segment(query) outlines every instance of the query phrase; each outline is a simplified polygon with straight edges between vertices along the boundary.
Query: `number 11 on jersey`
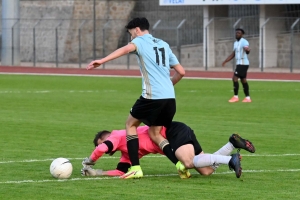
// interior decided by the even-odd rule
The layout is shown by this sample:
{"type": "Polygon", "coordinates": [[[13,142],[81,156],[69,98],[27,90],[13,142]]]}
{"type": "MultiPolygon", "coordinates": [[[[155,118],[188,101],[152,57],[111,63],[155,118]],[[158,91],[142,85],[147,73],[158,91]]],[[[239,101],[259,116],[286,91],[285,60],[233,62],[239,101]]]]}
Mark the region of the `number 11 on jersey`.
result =
{"type": "Polygon", "coordinates": [[[160,60],[158,50],[161,52],[162,61],[162,65],[165,66],[165,49],[163,48],[159,48],[157,51],[157,47],[153,47],[154,50],[156,55],[156,62],[159,66],[160,62],[160,60]]]}

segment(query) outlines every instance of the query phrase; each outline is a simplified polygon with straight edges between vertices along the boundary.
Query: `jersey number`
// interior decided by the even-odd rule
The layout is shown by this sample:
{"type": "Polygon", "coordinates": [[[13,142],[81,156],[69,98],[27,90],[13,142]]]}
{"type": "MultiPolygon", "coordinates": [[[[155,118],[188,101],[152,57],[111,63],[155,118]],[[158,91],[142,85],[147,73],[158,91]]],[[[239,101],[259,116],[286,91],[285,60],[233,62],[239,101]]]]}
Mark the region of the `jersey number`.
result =
{"type": "Polygon", "coordinates": [[[162,65],[165,66],[165,49],[163,48],[159,48],[157,51],[157,47],[153,47],[154,50],[156,55],[156,62],[159,66],[160,62],[160,60],[158,50],[161,52],[162,61],[162,65]]]}

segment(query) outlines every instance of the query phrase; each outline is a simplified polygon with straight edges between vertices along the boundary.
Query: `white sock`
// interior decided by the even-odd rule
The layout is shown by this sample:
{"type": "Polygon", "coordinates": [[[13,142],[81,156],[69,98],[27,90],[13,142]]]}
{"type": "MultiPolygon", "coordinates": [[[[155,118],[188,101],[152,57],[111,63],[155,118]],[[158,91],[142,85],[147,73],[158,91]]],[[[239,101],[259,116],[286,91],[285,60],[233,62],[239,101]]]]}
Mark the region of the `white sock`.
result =
{"type": "Polygon", "coordinates": [[[235,98],[238,98],[238,95],[234,95],[235,98]]]}
{"type": "Polygon", "coordinates": [[[250,99],[250,96],[247,96],[246,99],[250,99]]]}
{"type": "Polygon", "coordinates": [[[196,156],[195,156],[193,160],[193,163],[195,167],[197,167],[202,168],[200,167],[214,166],[216,164],[228,164],[231,158],[231,156],[214,155],[212,154],[200,154],[196,156]]]}
{"type": "Polygon", "coordinates": [[[228,142],[228,143],[224,145],[224,146],[214,153],[212,154],[217,155],[229,156],[231,153],[235,148],[232,144],[233,143],[228,142]]]}

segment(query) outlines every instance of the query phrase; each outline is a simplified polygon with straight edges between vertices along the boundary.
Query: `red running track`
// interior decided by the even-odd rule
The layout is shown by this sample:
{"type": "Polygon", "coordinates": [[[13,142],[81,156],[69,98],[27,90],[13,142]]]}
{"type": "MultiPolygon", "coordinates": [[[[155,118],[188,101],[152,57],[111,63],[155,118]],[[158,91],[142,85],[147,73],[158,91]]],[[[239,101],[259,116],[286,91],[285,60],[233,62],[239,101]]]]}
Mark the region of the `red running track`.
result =
{"type": "MultiPolygon", "coordinates": [[[[29,67],[5,66],[0,66],[0,73],[13,73],[36,74],[65,74],[72,75],[70,74],[83,75],[104,75],[127,76],[141,76],[139,70],[130,70],[122,69],[124,70],[114,69],[98,69],[90,70],[75,68],[51,68],[29,67]]],[[[248,72],[247,79],[254,79],[287,80],[296,80],[300,81],[300,73],[281,73],[259,72],[248,72]]],[[[192,71],[186,70],[186,74],[185,77],[202,78],[220,78],[231,79],[233,72],[223,71],[192,71]]]]}

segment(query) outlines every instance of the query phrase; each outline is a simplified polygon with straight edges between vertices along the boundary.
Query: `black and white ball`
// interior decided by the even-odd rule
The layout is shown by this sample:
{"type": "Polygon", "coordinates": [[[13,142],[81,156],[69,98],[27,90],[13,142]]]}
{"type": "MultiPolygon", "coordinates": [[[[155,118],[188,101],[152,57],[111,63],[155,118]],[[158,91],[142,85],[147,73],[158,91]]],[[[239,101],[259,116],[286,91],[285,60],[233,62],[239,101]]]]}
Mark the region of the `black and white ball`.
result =
{"type": "Polygon", "coordinates": [[[53,161],[50,166],[50,171],[51,175],[55,178],[62,179],[66,179],[70,177],[72,173],[73,169],[71,162],[68,159],[64,158],[58,158],[54,160],[53,161]]]}

